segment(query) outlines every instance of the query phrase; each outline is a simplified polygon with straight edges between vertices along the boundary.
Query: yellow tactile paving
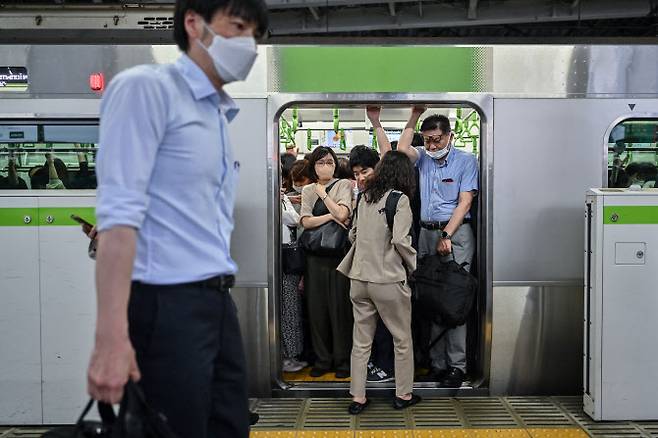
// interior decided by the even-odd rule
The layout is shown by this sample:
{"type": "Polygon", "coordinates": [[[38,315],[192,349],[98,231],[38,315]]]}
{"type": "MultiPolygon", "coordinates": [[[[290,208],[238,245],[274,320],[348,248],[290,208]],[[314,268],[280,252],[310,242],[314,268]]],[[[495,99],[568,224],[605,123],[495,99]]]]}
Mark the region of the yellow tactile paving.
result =
{"type": "Polygon", "coordinates": [[[414,430],[399,430],[360,430],[356,431],[355,438],[414,438],[414,430]]]}
{"type": "Polygon", "coordinates": [[[355,431],[351,430],[341,430],[319,431],[310,431],[307,430],[303,431],[299,431],[296,438],[353,438],[355,431]]]}
{"type": "Polygon", "coordinates": [[[430,429],[426,430],[418,429],[413,431],[413,437],[416,438],[469,438],[470,436],[469,431],[464,429],[430,429]]]}
{"type": "Polygon", "coordinates": [[[308,430],[254,431],[250,433],[250,438],[490,438],[585,438],[589,435],[579,428],[525,429],[517,429],[408,429],[386,430],[308,430]]]}
{"type": "Polygon", "coordinates": [[[569,428],[556,428],[552,429],[526,429],[532,438],[587,438],[588,434],[581,429],[569,428]]]}
{"type": "Polygon", "coordinates": [[[492,437],[497,438],[501,437],[510,438],[529,438],[530,436],[525,429],[472,429],[468,430],[470,434],[469,437],[476,438],[487,438],[492,437]]]}

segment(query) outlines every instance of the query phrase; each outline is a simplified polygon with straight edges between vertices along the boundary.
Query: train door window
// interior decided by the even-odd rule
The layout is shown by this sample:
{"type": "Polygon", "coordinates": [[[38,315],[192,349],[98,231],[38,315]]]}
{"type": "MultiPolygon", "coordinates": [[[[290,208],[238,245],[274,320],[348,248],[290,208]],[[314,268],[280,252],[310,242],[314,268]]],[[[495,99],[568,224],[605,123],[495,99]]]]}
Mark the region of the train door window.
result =
{"type": "Polygon", "coordinates": [[[57,122],[47,122],[41,123],[12,121],[0,124],[0,190],[77,189],[96,189],[95,163],[98,140],[98,125],[92,121],[73,124],[57,122]]]}
{"type": "Polygon", "coordinates": [[[627,119],[614,127],[611,131],[607,142],[608,154],[608,186],[626,188],[630,187],[641,188],[651,188],[656,187],[658,156],[658,119],[627,119]]]}
{"type": "MultiPolygon", "coordinates": [[[[322,146],[329,147],[335,155],[337,163],[330,154],[318,160],[336,165],[336,178],[349,180],[352,207],[354,207],[363,182],[358,179],[363,166],[353,169],[350,165],[350,153],[357,146],[374,151],[377,161],[386,141],[395,149],[410,115],[410,105],[387,105],[376,112],[386,137],[378,135],[366,110],[367,105],[344,105],[340,106],[305,104],[285,109],[279,120],[280,181],[284,194],[281,205],[282,268],[278,302],[278,324],[281,378],[288,385],[307,386],[319,382],[346,382],[349,375],[349,353],[352,342],[352,306],[349,300],[349,283],[345,281],[347,289],[343,293],[344,303],[329,303],[336,309],[328,309],[309,301],[314,299],[312,288],[329,287],[328,282],[319,285],[316,278],[308,278],[310,255],[306,257],[307,270],[295,269],[294,253],[291,249],[304,231],[298,221],[303,208],[308,212],[311,206],[303,206],[302,196],[303,188],[318,177],[308,162],[314,150],[322,146]],[[337,320],[329,320],[327,315],[337,310],[342,313],[337,320]],[[328,327],[318,327],[317,321],[324,318],[328,327]],[[345,339],[333,339],[338,333],[345,339]],[[342,349],[343,354],[338,353],[332,349],[342,349]],[[318,363],[323,355],[326,363],[318,363]],[[315,345],[325,341],[330,345],[315,345]],[[329,327],[333,325],[345,325],[345,327],[329,327]],[[318,355],[317,348],[324,350],[318,355]]],[[[480,139],[481,120],[478,112],[468,107],[429,106],[419,121],[432,114],[444,115],[449,119],[454,137],[452,145],[457,149],[479,157],[481,148],[480,139]]],[[[381,371],[377,378],[382,382],[390,382],[393,372],[393,350],[392,339],[380,322],[375,339],[372,356],[368,367],[371,381],[381,371]]],[[[416,354],[417,386],[436,387],[437,375],[430,373],[430,357],[422,346],[429,343],[430,332],[414,320],[414,339],[416,354]]],[[[471,382],[478,379],[478,366],[470,366],[479,359],[480,344],[484,341],[481,316],[473,312],[473,317],[469,324],[467,346],[471,382]]],[[[475,201],[471,213],[473,231],[478,231],[478,202],[475,201]]],[[[411,204],[418,206],[414,221],[419,222],[420,209],[419,190],[411,204]]],[[[425,141],[418,133],[412,146],[422,147],[425,141]]],[[[480,265],[477,254],[473,261],[475,276],[480,265]]],[[[337,265],[340,257],[330,262],[337,265]]],[[[333,264],[328,271],[335,271],[333,264]]]]}

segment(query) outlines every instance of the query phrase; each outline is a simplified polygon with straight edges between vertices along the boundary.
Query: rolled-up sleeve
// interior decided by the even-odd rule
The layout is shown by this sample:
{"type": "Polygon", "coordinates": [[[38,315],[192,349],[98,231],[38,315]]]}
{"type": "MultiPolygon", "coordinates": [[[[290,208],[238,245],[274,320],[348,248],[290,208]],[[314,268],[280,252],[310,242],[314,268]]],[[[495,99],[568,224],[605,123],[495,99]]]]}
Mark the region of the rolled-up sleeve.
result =
{"type": "Polygon", "coordinates": [[[464,171],[461,179],[460,188],[459,192],[470,192],[479,190],[478,175],[478,165],[477,158],[473,155],[468,156],[468,157],[464,167],[464,171]]]}
{"type": "Polygon", "coordinates": [[[352,213],[353,186],[350,180],[346,179],[340,179],[335,185],[332,189],[330,195],[331,197],[337,204],[346,206],[348,209],[348,215],[352,213]]]}
{"type": "Polygon", "coordinates": [[[109,86],[101,104],[100,117],[99,151],[97,159],[96,169],[98,180],[96,211],[99,231],[104,231],[117,226],[127,226],[139,229],[144,219],[149,201],[147,190],[152,171],[155,164],[157,151],[165,132],[168,112],[167,98],[163,84],[159,81],[158,72],[145,67],[140,69],[132,69],[117,76],[109,86]]]}

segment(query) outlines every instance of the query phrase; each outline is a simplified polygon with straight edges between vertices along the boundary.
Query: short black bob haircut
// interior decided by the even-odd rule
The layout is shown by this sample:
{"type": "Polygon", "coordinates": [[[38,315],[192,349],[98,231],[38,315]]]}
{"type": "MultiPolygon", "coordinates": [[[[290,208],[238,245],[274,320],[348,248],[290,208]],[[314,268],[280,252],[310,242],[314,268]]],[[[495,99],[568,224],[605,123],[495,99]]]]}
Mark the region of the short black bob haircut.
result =
{"type": "Polygon", "coordinates": [[[451,132],[451,128],[449,120],[447,116],[434,114],[429,116],[425,118],[421,125],[420,130],[422,132],[439,129],[446,134],[451,132]]]}
{"type": "Polygon", "coordinates": [[[312,181],[317,183],[318,179],[318,175],[315,171],[315,163],[329,154],[333,159],[335,166],[333,177],[337,177],[338,171],[338,159],[335,153],[331,148],[324,146],[320,146],[315,149],[307,158],[309,163],[309,173],[312,181]]]}
{"type": "Polygon", "coordinates": [[[352,170],[357,166],[359,166],[363,169],[370,168],[374,169],[376,165],[380,159],[379,154],[372,148],[368,147],[364,145],[357,145],[350,151],[349,160],[349,165],[352,170]]]}
{"type": "Polygon", "coordinates": [[[193,11],[199,14],[209,24],[216,12],[224,11],[230,15],[239,17],[256,26],[256,37],[259,38],[266,34],[268,27],[268,22],[267,7],[264,0],[176,0],[174,16],[174,39],[179,48],[185,53],[189,48],[188,36],[185,29],[184,21],[186,12],[193,11]]]}

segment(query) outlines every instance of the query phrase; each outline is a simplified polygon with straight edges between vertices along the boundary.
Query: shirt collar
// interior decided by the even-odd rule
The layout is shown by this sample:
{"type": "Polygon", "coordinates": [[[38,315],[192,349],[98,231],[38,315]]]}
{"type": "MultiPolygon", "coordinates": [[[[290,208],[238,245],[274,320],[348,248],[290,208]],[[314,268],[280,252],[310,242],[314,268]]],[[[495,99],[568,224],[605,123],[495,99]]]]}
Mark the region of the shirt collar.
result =
{"type": "Polygon", "coordinates": [[[187,54],[183,54],[176,62],[176,67],[191,90],[195,99],[200,100],[208,98],[219,108],[220,112],[224,114],[229,122],[233,120],[239,111],[238,106],[230,96],[223,90],[218,91],[212,84],[209,79],[203,71],[187,54]]]}

